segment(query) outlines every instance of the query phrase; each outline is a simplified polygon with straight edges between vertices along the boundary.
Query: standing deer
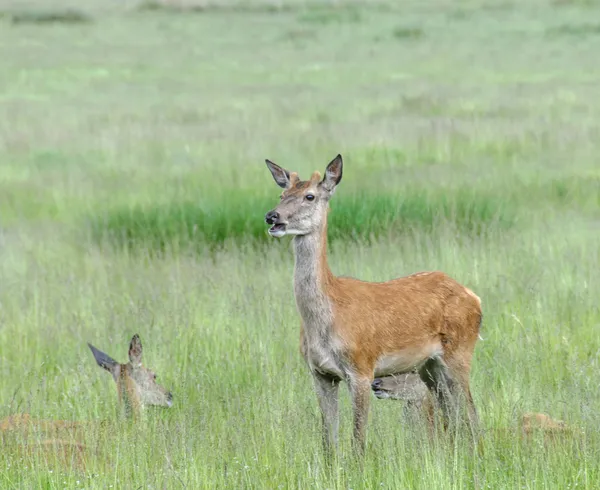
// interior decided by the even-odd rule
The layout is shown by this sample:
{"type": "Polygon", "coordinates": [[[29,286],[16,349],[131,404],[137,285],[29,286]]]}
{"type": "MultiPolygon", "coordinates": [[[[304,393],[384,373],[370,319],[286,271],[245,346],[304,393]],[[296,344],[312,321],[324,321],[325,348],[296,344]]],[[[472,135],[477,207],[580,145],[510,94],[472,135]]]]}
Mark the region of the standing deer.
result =
{"type": "Polygon", "coordinates": [[[372,283],[351,278],[334,276],[327,263],[327,221],[329,202],[342,178],[343,160],[339,154],[328,164],[323,178],[315,171],[307,182],[300,180],[297,173],[286,170],[266,159],[267,165],[277,185],[284,189],[280,203],[265,216],[270,235],[278,238],[292,234],[295,254],[294,289],[296,302],[302,321],[300,348],[312,374],[322,416],[324,444],[328,452],[336,446],[339,422],[338,391],[340,381],[346,380],[351,394],[354,420],[353,437],[354,447],[360,454],[364,453],[371,387],[374,377],[417,371],[442,408],[446,426],[456,419],[457,409],[466,403],[468,422],[472,427],[476,422],[476,412],[469,387],[471,361],[479,333],[482,316],[480,300],[473,292],[442,272],[423,272],[386,282],[372,283]]]}
{"type": "MultiPolygon", "coordinates": [[[[15,453],[42,453],[45,458],[52,457],[64,464],[70,463],[81,469],[85,469],[85,459],[84,454],[89,448],[81,441],[91,424],[87,422],[81,422],[57,420],[38,420],[31,418],[29,414],[17,414],[0,419],[0,440],[3,446],[16,442],[14,445],[15,453]]],[[[121,364],[93,346],[88,344],[98,365],[110,372],[116,382],[120,403],[126,415],[138,419],[144,407],[153,406],[172,407],[172,393],[156,383],[156,373],[142,365],[142,345],[138,334],[132,337],[129,348],[129,363],[121,364]]]]}

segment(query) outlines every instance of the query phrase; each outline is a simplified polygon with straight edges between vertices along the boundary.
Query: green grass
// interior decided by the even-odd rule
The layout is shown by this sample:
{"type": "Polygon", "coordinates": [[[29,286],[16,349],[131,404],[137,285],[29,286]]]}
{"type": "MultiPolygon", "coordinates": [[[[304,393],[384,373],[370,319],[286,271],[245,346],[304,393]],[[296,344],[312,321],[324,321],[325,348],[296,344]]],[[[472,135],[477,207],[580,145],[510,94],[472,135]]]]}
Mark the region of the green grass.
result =
{"type": "Polygon", "coordinates": [[[64,9],[66,10],[45,11],[37,10],[14,12],[9,15],[10,18],[13,24],[73,24],[88,23],[92,21],[91,17],[80,11],[72,9],[64,9]]]}
{"type": "Polygon", "coordinates": [[[424,34],[423,30],[419,28],[401,26],[394,29],[393,32],[393,36],[398,39],[413,39],[422,37],[424,34]]]}
{"type": "Polygon", "coordinates": [[[600,13],[597,2],[496,2],[484,0],[445,3],[258,1],[183,2],[173,9],[101,2],[0,0],[0,97],[0,417],[23,411],[40,418],[105,421],[104,430],[90,429],[84,439],[112,464],[102,467],[102,456],[90,457],[89,471],[51,467],[37,456],[22,459],[4,447],[0,453],[0,488],[455,488],[598,488],[600,480],[599,396],[600,199],[599,38],[594,20],[600,13]],[[331,203],[329,256],[334,273],[379,281],[423,270],[443,269],[483,298],[485,321],[473,364],[472,389],[486,431],[483,455],[427,437],[402,422],[399,403],[373,400],[367,455],[362,471],[350,455],[351,401],[343,389],[339,461],[327,469],[320,452],[319,416],[310,378],[298,351],[299,322],[291,282],[293,259],[289,241],[268,238],[263,215],[277,204],[279,192],[263,162],[267,157],[307,178],[316,168],[321,172],[337,152],[344,154],[344,178],[331,203]],[[141,335],[146,363],[176,395],[173,409],[149,411],[138,427],[121,423],[117,415],[114,381],[94,363],[87,341],[119,360],[127,359],[127,342],[135,332],[141,335]],[[513,429],[524,411],[545,412],[585,431],[547,447],[538,440],[522,442],[513,429]],[[13,12],[65,12],[71,8],[94,20],[88,23],[9,24],[13,12]]]}
{"type": "MultiPolygon", "coordinates": [[[[235,194],[225,201],[214,198],[197,203],[187,201],[169,203],[165,205],[115,209],[105,215],[93,216],[90,222],[91,234],[94,241],[100,244],[107,243],[132,250],[157,251],[164,252],[167,247],[210,249],[230,241],[239,243],[262,242],[270,240],[262,216],[277,203],[273,199],[252,194],[248,191],[235,194]],[[249,214],[248,209],[259,210],[249,214]]],[[[490,227],[510,228],[516,221],[516,210],[499,196],[478,195],[469,189],[430,191],[426,189],[406,189],[392,193],[358,193],[336,199],[331,216],[329,236],[331,240],[357,240],[363,242],[391,234],[395,236],[419,230],[431,233],[440,226],[451,226],[460,232],[472,235],[480,234],[490,227]]]]}

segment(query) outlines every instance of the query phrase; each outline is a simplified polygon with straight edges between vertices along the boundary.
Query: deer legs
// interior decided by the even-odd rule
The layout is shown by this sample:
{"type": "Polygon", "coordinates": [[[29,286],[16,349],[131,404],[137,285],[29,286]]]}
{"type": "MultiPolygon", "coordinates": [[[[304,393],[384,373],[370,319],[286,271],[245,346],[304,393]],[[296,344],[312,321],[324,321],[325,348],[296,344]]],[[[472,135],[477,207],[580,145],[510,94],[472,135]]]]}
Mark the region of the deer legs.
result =
{"type": "Polygon", "coordinates": [[[366,442],[366,431],[370,404],[371,390],[371,385],[372,379],[361,377],[357,377],[351,376],[348,381],[352,402],[354,420],[353,441],[354,449],[358,456],[363,456],[366,442]]]}
{"type": "Polygon", "coordinates": [[[435,397],[442,411],[444,418],[444,424],[447,429],[456,427],[460,422],[466,422],[474,437],[477,424],[477,415],[469,388],[468,381],[469,372],[457,368],[452,361],[448,362],[439,357],[430,359],[419,369],[419,375],[435,397]],[[464,411],[466,407],[467,421],[464,420],[464,411]]]}
{"type": "MultiPolygon", "coordinates": [[[[323,444],[326,454],[331,454],[337,446],[338,438],[339,414],[338,401],[340,380],[313,371],[312,373],[316,392],[322,416],[323,444]]],[[[371,392],[371,380],[366,378],[358,378],[350,377],[348,380],[350,392],[352,399],[354,421],[353,440],[354,449],[360,457],[364,452],[371,392]]]]}
{"type": "Polygon", "coordinates": [[[333,450],[337,447],[338,436],[339,418],[338,397],[339,399],[339,380],[334,378],[323,375],[313,370],[312,372],[315,388],[322,417],[323,444],[326,454],[331,454],[333,450]]]}

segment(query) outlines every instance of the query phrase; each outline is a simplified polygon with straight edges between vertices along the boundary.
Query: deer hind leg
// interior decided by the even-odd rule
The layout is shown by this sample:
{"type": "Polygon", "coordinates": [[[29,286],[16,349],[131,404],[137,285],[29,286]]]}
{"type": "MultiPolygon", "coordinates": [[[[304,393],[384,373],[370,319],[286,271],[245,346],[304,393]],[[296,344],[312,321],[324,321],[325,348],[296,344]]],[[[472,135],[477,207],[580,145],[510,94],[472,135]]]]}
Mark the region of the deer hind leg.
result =
{"type": "Polygon", "coordinates": [[[460,402],[459,409],[466,409],[466,422],[474,439],[476,439],[479,428],[479,420],[477,412],[470,389],[470,367],[472,351],[468,351],[451,356],[447,359],[448,371],[455,382],[456,391],[455,395],[460,402]]]}
{"type": "Polygon", "coordinates": [[[330,455],[337,446],[339,421],[339,409],[338,405],[339,393],[339,380],[321,374],[315,371],[312,372],[316,392],[322,417],[322,424],[323,444],[326,454],[330,455]]]}
{"type": "Polygon", "coordinates": [[[451,358],[437,357],[431,358],[423,365],[419,371],[421,378],[433,394],[442,412],[444,419],[444,427],[448,430],[460,426],[465,422],[474,436],[477,423],[477,415],[469,387],[469,367],[457,361],[453,355],[451,358]],[[464,419],[465,409],[467,417],[464,419]]]}

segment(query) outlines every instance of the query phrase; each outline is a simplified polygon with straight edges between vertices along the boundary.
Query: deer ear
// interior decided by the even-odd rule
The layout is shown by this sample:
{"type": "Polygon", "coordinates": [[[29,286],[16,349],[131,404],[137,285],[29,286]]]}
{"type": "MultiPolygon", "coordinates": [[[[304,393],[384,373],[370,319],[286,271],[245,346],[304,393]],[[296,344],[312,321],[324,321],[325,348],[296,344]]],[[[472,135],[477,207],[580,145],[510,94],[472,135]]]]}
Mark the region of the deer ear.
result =
{"type": "Polygon", "coordinates": [[[273,162],[267,159],[265,161],[275,181],[280,187],[284,188],[288,188],[290,185],[290,172],[284,169],[273,162]]]}
{"type": "Polygon", "coordinates": [[[142,352],[143,354],[142,344],[138,334],[135,334],[130,342],[129,355],[130,362],[135,366],[141,365],[142,361],[142,352]]]}
{"type": "Polygon", "coordinates": [[[328,165],[325,171],[325,174],[321,184],[324,188],[330,192],[333,192],[336,186],[341,182],[343,173],[343,162],[342,157],[339,153],[328,165]]]}
{"type": "Polygon", "coordinates": [[[115,379],[118,378],[119,373],[120,369],[120,364],[109,356],[103,352],[99,350],[89,343],[88,345],[93,354],[96,361],[98,365],[111,373],[115,379]]]}

